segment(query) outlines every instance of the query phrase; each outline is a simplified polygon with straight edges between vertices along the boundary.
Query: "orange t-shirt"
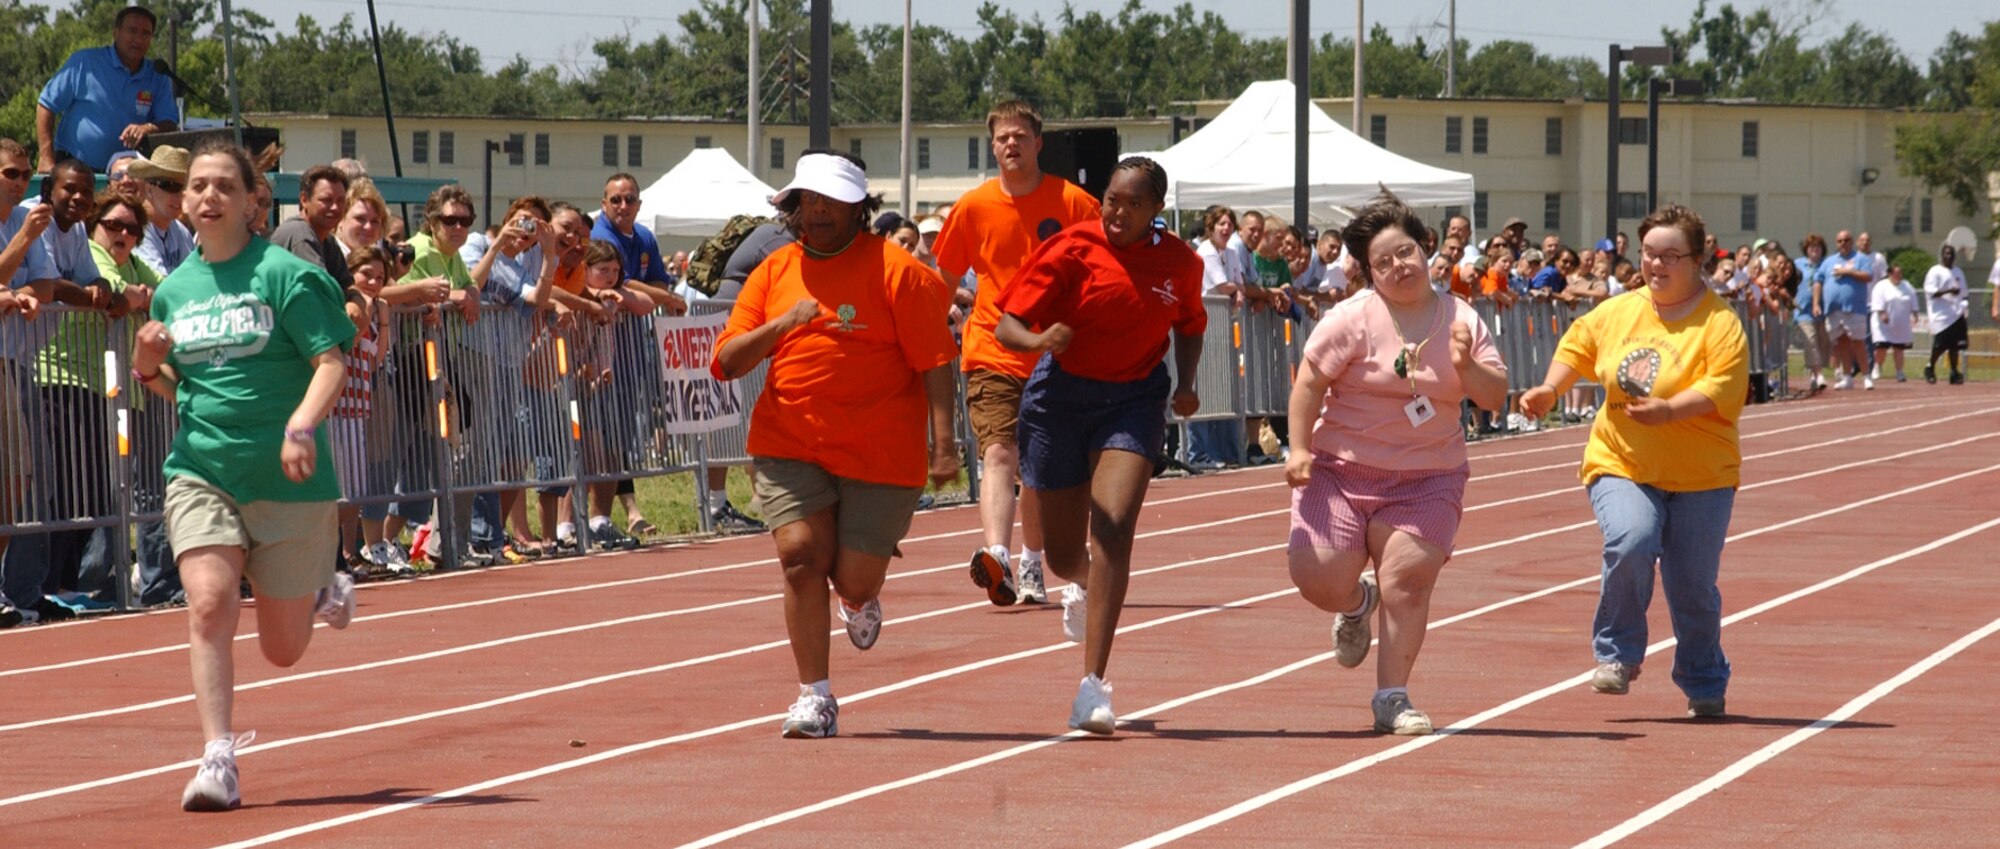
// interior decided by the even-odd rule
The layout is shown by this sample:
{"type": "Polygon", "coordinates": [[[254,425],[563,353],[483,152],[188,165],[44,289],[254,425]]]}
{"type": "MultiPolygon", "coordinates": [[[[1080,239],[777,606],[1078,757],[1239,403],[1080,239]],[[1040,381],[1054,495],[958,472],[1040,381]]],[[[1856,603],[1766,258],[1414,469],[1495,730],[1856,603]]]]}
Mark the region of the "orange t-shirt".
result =
{"type": "MultiPolygon", "coordinates": [[[[951,287],[904,249],[865,232],[843,252],[830,258],[812,258],[799,243],[789,244],[770,255],[747,279],[715,349],[787,312],[803,298],[819,302],[819,317],[782,337],[772,350],[764,389],[753,409],[747,448],[753,456],[791,459],[812,463],[839,477],[896,486],[921,487],[927,478],[928,403],[920,374],[951,362],[957,351],[947,322],[951,287]]],[[[721,379],[719,358],[710,368],[721,379]]]]}
{"type": "Polygon", "coordinates": [[[584,263],[579,262],[575,267],[566,269],[559,265],[555,277],[555,282],[558,289],[572,295],[582,295],[586,285],[585,281],[587,268],[584,263]]]}
{"type": "Polygon", "coordinates": [[[963,370],[984,370],[1025,378],[1031,373],[1039,354],[1011,352],[999,344],[993,333],[999,321],[998,296],[1042,242],[1071,225],[1099,217],[1099,203],[1084,190],[1056,176],[1045,174],[1037,188],[1025,196],[1011,197],[1002,188],[998,178],[991,179],[961,197],[947,219],[933,249],[941,272],[955,284],[969,268],[978,274],[978,287],[973,311],[964,328],[963,370]]]}

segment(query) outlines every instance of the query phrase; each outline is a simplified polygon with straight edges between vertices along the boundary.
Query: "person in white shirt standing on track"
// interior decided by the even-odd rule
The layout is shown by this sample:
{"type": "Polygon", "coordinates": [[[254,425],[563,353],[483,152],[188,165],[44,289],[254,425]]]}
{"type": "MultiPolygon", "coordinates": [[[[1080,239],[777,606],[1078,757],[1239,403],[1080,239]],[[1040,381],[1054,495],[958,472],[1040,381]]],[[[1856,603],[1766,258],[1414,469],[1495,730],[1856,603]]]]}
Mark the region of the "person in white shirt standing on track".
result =
{"type": "Polygon", "coordinates": [[[1889,351],[1893,351],[1896,382],[1906,382],[1905,363],[1905,351],[1912,346],[1914,330],[1913,322],[1916,299],[1915,290],[1903,275],[1901,266],[1889,266],[1886,277],[1874,285],[1871,294],[1871,335],[1877,355],[1877,371],[1889,351]]]}
{"type": "Polygon", "coordinates": [[[1924,283],[1932,337],[1930,360],[1925,370],[1926,382],[1936,383],[1936,364],[1941,357],[1949,356],[1950,384],[1957,385],[1965,382],[1961,359],[1968,345],[1968,327],[1969,301],[1966,295],[1966,283],[1963,271],[1955,267],[1956,250],[1951,244],[1941,247],[1938,263],[1927,272],[1924,283]]]}

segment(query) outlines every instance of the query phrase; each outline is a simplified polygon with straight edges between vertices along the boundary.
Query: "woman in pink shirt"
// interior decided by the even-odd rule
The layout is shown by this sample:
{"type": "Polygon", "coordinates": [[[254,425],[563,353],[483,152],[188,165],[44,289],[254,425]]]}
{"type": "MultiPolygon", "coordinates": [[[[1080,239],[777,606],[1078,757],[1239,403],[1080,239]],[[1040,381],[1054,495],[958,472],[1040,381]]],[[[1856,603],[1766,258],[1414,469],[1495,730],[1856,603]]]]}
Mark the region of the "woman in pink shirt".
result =
{"type": "Polygon", "coordinates": [[[1294,490],[1289,562],[1292,579],[1307,600],[1334,615],[1335,660],[1349,669],[1362,663],[1370,649],[1372,616],[1382,607],[1382,646],[1372,707],[1375,730],[1404,735],[1431,734],[1431,719],[1412,705],[1406,688],[1424,638],[1432,589],[1441,568],[1451,555],[1469,470],[1457,409],[1468,396],[1486,410],[1502,410],[1508,388],[1505,364],[1471,305],[1436,293],[1429,283],[1419,239],[1426,231],[1419,217],[1386,191],[1362,209],[1341,233],[1345,247],[1364,262],[1369,288],[1329,310],[1310,336],[1288,405],[1292,421],[1315,425],[1293,428],[1286,478],[1294,490]],[[1377,574],[1365,574],[1371,560],[1377,574]]]}

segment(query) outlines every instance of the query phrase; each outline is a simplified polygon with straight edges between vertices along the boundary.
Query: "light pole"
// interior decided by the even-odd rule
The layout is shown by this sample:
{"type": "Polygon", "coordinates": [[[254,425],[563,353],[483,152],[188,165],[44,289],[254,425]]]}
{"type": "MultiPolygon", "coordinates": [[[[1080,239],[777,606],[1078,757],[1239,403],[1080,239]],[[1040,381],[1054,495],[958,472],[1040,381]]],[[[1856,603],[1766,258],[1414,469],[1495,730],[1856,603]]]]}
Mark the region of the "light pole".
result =
{"type": "Polygon", "coordinates": [[[493,172],[492,158],[495,153],[519,154],[522,150],[522,145],[511,137],[504,142],[486,140],[484,147],[484,207],[481,221],[490,226],[492,222],[493,172]]]}
{"type": "Polygon", "coordinates": [[[1671,64],[1673,60],[1671,48],[1662,46],[1625,48],[1613,43],[1609,48],[1609,58],[1607,70],[1607,161],[1605,238],[1615,239],[1618,228],[1619,122],[1621,92],[1620,79],[1621,64],[1628,61],[1640,66],[1658,66],[1671,64]]]}
{"type": "Polygon", "coordinates": [[[1658,133],[1659,99],[1662,94],[1677,97],[1696,97],[1705,93],[1705,85],[1699,80],[1650,78],[1648,86],[1647,117],[1647,209],[1658,209],[1658,133]]]}

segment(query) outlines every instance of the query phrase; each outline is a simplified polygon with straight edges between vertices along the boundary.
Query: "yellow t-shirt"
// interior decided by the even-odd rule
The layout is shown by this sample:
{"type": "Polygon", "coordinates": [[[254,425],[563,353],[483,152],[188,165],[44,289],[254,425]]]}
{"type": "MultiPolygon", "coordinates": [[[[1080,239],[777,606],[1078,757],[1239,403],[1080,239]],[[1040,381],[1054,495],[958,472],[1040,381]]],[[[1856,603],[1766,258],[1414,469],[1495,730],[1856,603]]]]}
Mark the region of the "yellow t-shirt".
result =
{"type": "Polygon", "coordinates": [[[1608,300],[1580,318],[1564,333],[1555,359],[1582,375],[1590,375],[1606,389],[1606,401],[1595,421],[1579,475],[1586,485],[1607,474],[1673,492],[1690,492],[1738,486],[1741,461],[1737,423],[1748,392],[1747,350],[1741,323],[1725,301],[1710,291],[1684,319],[1667,324],[1659,318],[1648,290],[1637,290],[1608,300]],[[1667,399],[1692,388],[1714,401],[1714,412],[1661,425],[1646,425],[1633,421],[1624,409],[1631,398],[1645,396],[1667,399]]]}

